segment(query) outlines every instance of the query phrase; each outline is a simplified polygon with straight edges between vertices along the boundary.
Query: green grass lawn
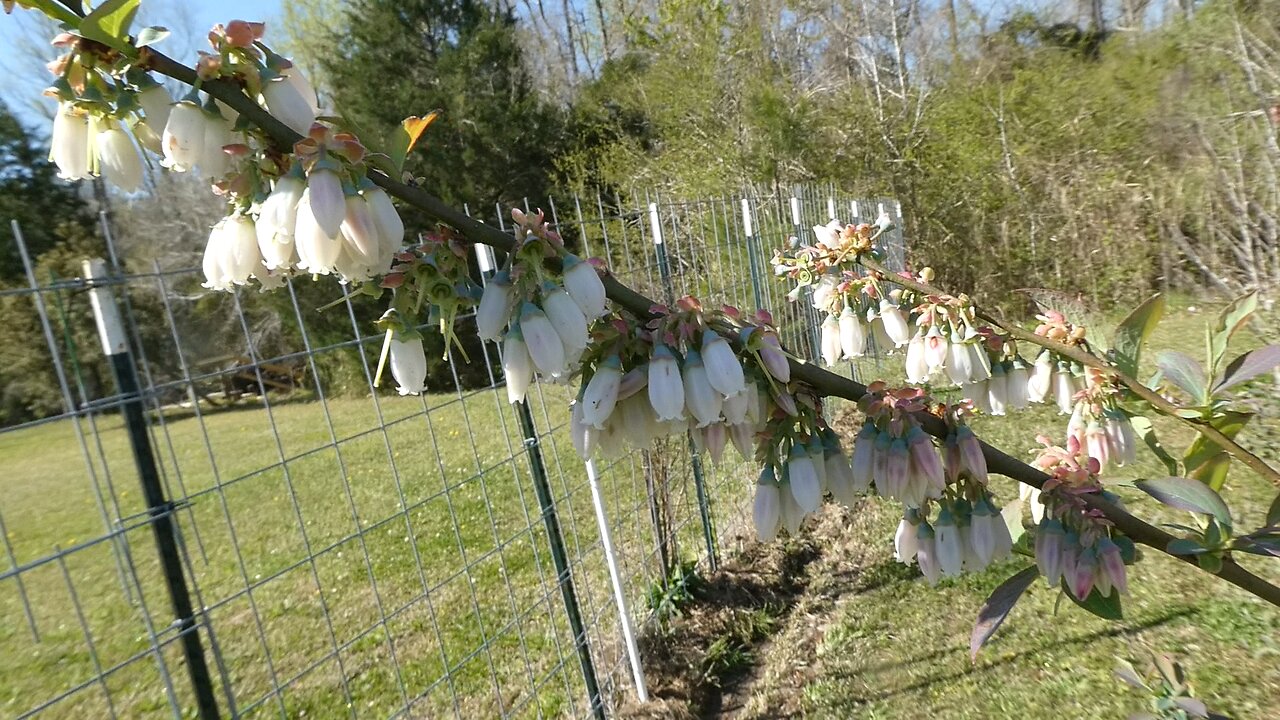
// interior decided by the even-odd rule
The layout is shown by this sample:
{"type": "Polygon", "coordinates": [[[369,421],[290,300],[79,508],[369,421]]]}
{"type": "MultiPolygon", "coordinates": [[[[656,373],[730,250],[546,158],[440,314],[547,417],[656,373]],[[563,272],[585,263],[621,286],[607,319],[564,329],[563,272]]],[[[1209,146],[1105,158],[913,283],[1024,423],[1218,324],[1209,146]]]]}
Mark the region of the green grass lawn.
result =
{"type": "MultiPolygon", "coordinates": [[[[172,496],[192,499],[179,515],[187,555],[219,649],[221,667],[214,666],[222,712],[229,711],[224,671],[239,711],[249,716],[384,717],[412,702],[410,716],[583,716],[586,696],[516,420],[502,390],[411,397],[349,398],[247,406],[195,416],[190,411],[171,413],[152,435],[172,496]]],[[[48,561],[0,584],[0,716],[13,717],[85,682],[87,686],[48,709],[55,717],[103,717],[111,708],[123,718],[170,714],[170,702],[145,622],[147,613],[165,644],[164,664],[184,713],[194,716],[194,701],[174,637],[150,529],[128,519],[143,510],[127,440],[118,416],[96,419],[97,434],[82,420],[98,482],[112,487],[126,525],[128,597],[119,581],[114,544],[101,542],[77,549],[61,564],[48,561]],[[28,594],[40,639],[31,637],[19,591],[28,594]],[[106,682],[92,682],[101,667],[106,682]]],[[[16,563],[21,566],[103,535],[102,522],[70,420],[0,435],[0,504],[16,563]]],[[[547,387],[532,405],[578,591],[602,677],[617,661],[616,626],[583,466],[563,433],[546,431],[566,421],[567,388],[547,387]]],[[[646,613],[640,599],[661,572],[647,506],[642,458],[637,453],[614,463],[601,479],[636,616],[646,613]]],[[[673,517],[682,555],[696,556],[702,538],[682,452],[649,461],[671,463],[673,517]]],[[[740,474],[708,472],[724,513],[735,511],[732,480],[740,474]]]]}

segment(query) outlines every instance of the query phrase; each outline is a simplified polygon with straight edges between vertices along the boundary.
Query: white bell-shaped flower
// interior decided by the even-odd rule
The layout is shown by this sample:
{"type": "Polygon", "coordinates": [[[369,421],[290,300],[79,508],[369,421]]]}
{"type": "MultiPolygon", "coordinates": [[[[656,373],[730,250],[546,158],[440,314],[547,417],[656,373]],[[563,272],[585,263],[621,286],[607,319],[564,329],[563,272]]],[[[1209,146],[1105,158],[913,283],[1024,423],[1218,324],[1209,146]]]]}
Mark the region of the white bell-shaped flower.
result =
{"type": "Polygon", "coordinates": [[[715,465],[719,466],[722,460],[724,451],[728,441],[728,434],[726,426],[720,421],[692,431],[690,437],[700,437],[704,450],[715,465]]]}
{"type": "Polygon", "coordinates": [[[354,192],[346,195],[344,202],[345,212],[340,228],[344,255],[350,260],[350,266],[342,268],[344,279],[350,281],[362,281],[385,271],[389,268],[381,265],[382,256],[377,228],[364,198],[354,192]]]}
{"type": "Polygon", "coordinates": [[[842,354],[839,325],[835,315],[829,313],[821,325],[820,340],[820,350],[823,360],[829,367],[837,364],[842,354]]]}
{"type": "Polygon", "coordinates": [[[134,192],[140,187],[143,175],[142,161],[138,150],[129,134],[117,126],[113,126],[98,132],[94,140],[99,170],[108,182],[125,192],[134,192]]]}
{"type": "Polygon", "coordinates": [[[529,354],[519,324],[509,330],[504,340],[502,362],[505,378],[509,403],[513,404],[524,400],[533,377],[533,365],[529,354]]]}
{"type": "Polygon", "coordinates": [[[647,392],[650,403],[654,410],[659,422],[675,421],[684,419],[685,396],[684,385],[677,360],[666,345],[659,343],[655,348],[649,363],[647,392]]]}
{"type": "Polygon", "coordinates": [[[305,184],[301,178],[293,175],[286,175],[278,180],[272,191],[260,206],[256,227],[259,247],[265,265],[269,270],[289,268],[294,254],[295,232],[299,203],[305,190],[305,184]]]}
{"type": "Polygon", "coordinates": [[[948,355],[949,345],[947,337],[935,323],[930,328],[924,339],[924,345],[925,359],[930,373],[942,370],[945,366],[948,355]]]}
{"type": "Polygon", "coordinates": [[[1006,414],[1006,410],[1008,398],[1008,385],[1007,376],[1001,364],[994,364],[992,370],[991,377],[987,380],[988,397],[992,415],[1001,416],[1006,414]]]}
{"type": "Polygon", "coordinates": [[[215,109],[207,107],[202,110],[205,126],[202,135],[202,145],[197,163],[204,174],[213,179],[222,178],[230,172],[233,166],[232,157],[223,149],[235,141],[232,130],[233,124],[215,109]]]}
{"type": "Polygon", "coordinates": [[[380,188],[371,185],[360,192],[368,203],[382,243],[382,254],[388,258],[388,264],[391,257],[403,247],[404,241],[405,229],[403,221],[387,193],[380,188]]]}
{"type": "Polygon", "coordinates": [[[855,440],[854,451],[851,462],[851,471],[853,475],[853,488],[856,493],[862,494],[867,492],[873,479],[875,452],[875,443],[878,433],[873,423],[865,423],[855,440]]]}
{"type": "Polygon", "coordinates": [[[222,257],[224,241],[223,236],[223,231],[226,225],[226,218],[222,218],[212,227],[207,241],[202,261],[202,268],[205,280],[202,286],[210,289],[219,290],[231,289],[229,283],[224,282],[224,273],[222,269],[222,257]]]}
{"type": "MultiPolygon", "coordinates": [[[[314,117],[320,115],[320,108],[317,93],[307,77],[296,64],[282,71],[282,77],[294,87],[307,103],[314,117]]],[[[301,131],[304,135],[308,133],[301,131]]]]}
{"type": "Polygon", "coordinates": [[[828,486],[834,498],[839,502],[851,508],[858,498],[858,493],[856,492],[849,458],[837,449],[833,451],[828,450],[824,463],[828,486]]]}
{"type": "Polygon", "coordinates": [[[546,377],[557,378],[565,374],[567,362],[564,346],[556,330],[543,311],[531,302],[525,302],[521,311],[520,322],[525,344],[535,368],[546,377]]]}
{"type": "Polygon", "coordinates": [[[915,560],[918,547],[918,532],[919,526],[916,509],[907,509],[897,528],[894,541],[896,561],[905,564],[909,564],[915,560]]]}
{"type": "Polygon", "coordinates": [[[143,111],[145,123],[151,128],[158,132],[162,132],[167,125],[173,102],[172,98],[165,87],[158,82],[143,89],[137,93],[136,98],[143,111]]]}
{"type": "Polygon", "coordinates": [[[262,87],[262,98],[268,111],[287,126],[301,135],[306,136],[315,120],[317,114],[313,101],[309,103],[295,82],[290,82],[288,78],[282,76],[264,83],[262,87]]]}
{"type": "Polygon", "coordinates": [[[936,538],[933,528],[926,522],[921,522],[917,528],[916,555],[916,561],[920,568],[922,574],[930,586],[935,585],[941,576],[941,568],[938,558],[936,538]]]}
{"type": "MultiPolygon", "coordinates": [[[[751,403],[751,396],[755,394],[754,390],[747,391],[744,387],[744,390],[728,397],[724,398],[721,411],[726,424],[733,425],[746,423],[751,403]]],[[[711,381],[711,375],[708,369],[708,380],[711,381]]]]}
{"type": "Polygon", "coordinates": [[[723,397],[711,384],[700,353],[695,350],[690,350],[686,357],[683,376],[685,403],[694,419],[695,427],[703,428],[720,421],[723,403],[723,397]]]}
{"type": "Polygon", "coordinates": [[[796,500],[793,493],[782,489],[780,493],[780,505],[782,525],[793,537],[798,534],[804,520],[806,513],[796,500]]]}
{"type": "Polygon", "coordinates": [[[544,289],[542,304],[543,311],[561,340],[564,350],[566,364],[571,367],[576,366],[589,342],[588,322],[580,308],[564,288],[556,286],[544,289]]]}
{"type": "Polygon", "coordinates": [[[992,371],[992,365],[985,341],[978,337],[975,341],[966,344],[971,356],[970,365],[970,379],[974,382],[990,379],[992,371]]]}
{"type": "Polygon", "coordinates": [[[596,370],[587,384],[581,401],[584,424],[601,430],[613,413],[616,406],[622,377],[620,360],[617,355],[610,355],[596,370]]]}
{"type": "Polygon", "coordinates": [[[513,307],[512,284],[509,273],[504,270],[496,273],[485,285],[476,313],[477,332],[480,338],[487,341],[496,341],[500,338],[510,319],[513,307]]]}
{"type": "Polygon", "coordinates": [[[770,542],[776,538],[781,524],[781,501],[780,494],[772,466],[766,466],[760,474],[753,503],[753,521],[757,536],[760,542],[770,542]]]}
{"type": "Polygon", "coordinates": [[[806,452],[813,466],[819,482],[820,496],[828,490],[829,484],[829,480],[826,473],[826,465],[825,461],[826,453],[821,439],[818,435],[814,435],[806,446],[806,452]]]}
{"type": "Polygon", "coordinates": [[[820,481],[812,460],[803,446],[797,443],[793,446],[788,459],[787,470],[791,494],[799,507],[806,514],[816,511],[820,505],[822,492],[820,481]]]}
{"type": "Polygon", "coordinates": [[[646,396],[639,392],[618,403],[619,404],[608,424],[620,425],[623,436],[636,448],[647,448],[653,440],[661,436],[664,430],[646,396]]]}
{"type": "Polygon", "coordinates": [[[584,407],[582,401],[579,400],[572,404],[569,425],[571,440],[578,455],[584,461],[590,458],[594,451],[598,441],[599,430],[588,425],[584,420],[584,407]]]}
{"type": "Polygon", "coordinates": [[[922,331],[917,331],[907,346],[905,366],[906,375],[909,382],[914,385],[920,385],[929,379],[929,365],[926,357],[925,342],[925,337],[922,331]]]}
{"type": "Polygon", "coordinates": [[[1061,415],[1067,415],[1072,412],[1074,405],[1074,397],[1076,390],[1070,371],[1064,364],[1060,364],[1054,375],[1054,396],[1061,415]]]}
{"type": "Polygon", "coordinates": [[[1028,388],[1030,375],[1024,362],[1020,357],[1015,357],[1013,363],[1006,376],[1007,380],[1007,407],[1014,410],[1021,410],[1026,408],[1028,404],[1028,388]]]}
{"type": "Polygon", "coordinates": [[[847,305],[841,312],[839,318],[839,331],[842,353],[847,360],[863,356],[865,352],[866,340],[865,330],[859,316],[847,305]]]}
{"type": "Polygon", "coordinates": [[[319,164],[307,175],[308,199],[311,213],[327,237],[339,237],[341,225],[346,213],[345,195],[338,175],[333,169],[319,164]]]}
{"type": "Polygon", "coordinates": [[[1033,366],[1031,374],[1027,382],[1027,391],[1028,401],[1032,403],[1045,403],[1053,388],[1054,364],[1047,350],[1038,356],[1033,366]]]}
{"type": "Polygon", "coordinates": [[[593,265],[570,254],[563,260],[563,280],[565,289],[582,311],[588,322],[605,314],[606,292],[601,278],[593,265]]]}
{"type": "Polygon", "coordinates": [[[299,259],[298,267],[314,274],[329,274],[335,266],[342,250],[342,240],[339,233],[330,234],[317,222],[312,210],[314,204],[310,202],[310,186],[301,195],[296,211],[295,238],[295,248],[299,259]]]}
{"type": "Polygon", "coordinates": [[[167,122],[164,126],[162,137],[164,159],[163,164],[171,170],[179,172],[188,171],[199,163],[203,152],[207,122],[203,109],[189,98],[172,105],[167,122]]]}
{"type": "Polygon", "coordinates": [[[745,460],[752,460],[754,457],[754,448],[753,443],[755,432],[754,427],[748,423],[740,423],[742,424],[730,425],[728,429],[730,439],[740,455],[745,460]]]}
{"type": "Polygon", "coordinates": [[[420,337],[403,338],[397,331],[391,341],[389,351],[389,365],[393,376],[397,382],[399,395],[418,395],[426,390],[427,367],[423,343],[420,337]]]}
{"type": "Polygon", "coordinates": [[[953,333],[948,348],[948,356],[945,368],[948,378],[954,383],[961,386],[970,382],[971,368],[971,356],[962,337],[957,333],[953,333]]]}
{"type": "Polygon", "coordinates": [[[880,302],[880,316],[885,332],[896,347],[902,347],[910,341],[911,335],[905,314],[895,305],[887,299],[880,302]]]}
{"type": "Polygon", "coordinates": [[[710,329],[703,331],[701,352],[702,360],[712,386],[726,398],[741,393],[745,387],[745,378],[742,365],[729,343],[724,337],[710,329]]]}
{"type": "Polygon", "coordinates": [[[225,218],[216,224],[210,234],[204,257],[203,266],[206,277],[205,287],[217,290],[230,290],[233,285],[243,285],[260,268],[262,261],[258,248],[254,222],[248,217],[238,213],[225,218]]]}
{"type": "Polygon", "coordinates": [[[962,570],[964,551],[960,531],[949,509],[943,508],[934,528],[935,536],[935,546],[939,566],[943,574],[949,577],[958,576],[962,570]]]}
{"type": "Polygon", "coordinates": [[[77,109],[70,103],[65,102],[60,104],[54,120],[51,139],[50,160],[57,165],[59,178],[73,181],[89,177],[91,156],[89,121],[87,115],[77,109]]]}

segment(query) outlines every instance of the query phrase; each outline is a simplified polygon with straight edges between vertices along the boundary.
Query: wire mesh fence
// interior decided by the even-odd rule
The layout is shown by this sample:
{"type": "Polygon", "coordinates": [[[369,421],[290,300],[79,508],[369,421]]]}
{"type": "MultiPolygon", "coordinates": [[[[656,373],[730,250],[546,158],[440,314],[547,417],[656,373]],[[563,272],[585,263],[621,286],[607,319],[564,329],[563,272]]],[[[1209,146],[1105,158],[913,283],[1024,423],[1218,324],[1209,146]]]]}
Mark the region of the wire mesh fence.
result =
{"type": "MultiPolygon", "coordinates": [[[[26,266],[26,286],[0,290],[0,299],[34,307],[40,325],[24,331],[56,385],[60,411],[13,419],[0,430],[0,717],[604,717],[641,690],[623,637],[655,623],[664,593],[686,568],[713,569],[749,505],[756,470],[730,451],[719,467],[701,455],[687,438],[672,437],[587,471],[565,432],[574,387],[537,384],[524,405],[507,405],[498,347],[478,341],[472,318],[459,321],[467,354],[436,365],[428,394],[400,398],[375,382],[382,336],[372,324],[382,307],[368,296],[344,297],[338,285],[295,277],[274,293],[205,294],[199,269],[125,263],[104,221],[109,258],[77,278],[40,277],[15,226],[14,240],[26,266]]],[[[788,237],[831,218],[870,221],[883,209],[900,220],[896,202],[850,198],[829,188],[801,187],[787,193],[752,191],[694,202],[635,192],[627,199],[573,196],[570,206],[545,201],[548,218],[580,255],[603,257],[617,278],[662,303],[690,293],[706,301],[783,313],[784,342],[807,356],[816,319],[807,303],[788,304],[770,276],[769,257],[788,237]]],[[[897,230],[887,244],[891,264],[901,266],[905,242],[897,230]]],[[[474,215],[506,229],[506,210],[497,207],[474,215]]]]}

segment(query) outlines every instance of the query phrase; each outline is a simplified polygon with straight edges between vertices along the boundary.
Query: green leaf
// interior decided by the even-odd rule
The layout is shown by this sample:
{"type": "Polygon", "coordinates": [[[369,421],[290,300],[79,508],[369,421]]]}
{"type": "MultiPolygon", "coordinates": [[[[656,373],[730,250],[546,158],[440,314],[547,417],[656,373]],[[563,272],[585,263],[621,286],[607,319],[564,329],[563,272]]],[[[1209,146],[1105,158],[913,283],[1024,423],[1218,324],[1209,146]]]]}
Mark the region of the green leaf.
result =
{"type": "Polygon", "coordinates": [[[1134,483],[1136,487],[1165,505],[1190,512],[1213,516],[1226,529],[1233,527],[1229,509],[1218,493],[1200,481],[1176,476],[1153,480],[1138,480],[1134,483]]]}
{"type": "Polygon", "coordinates": [[[155,45],[167,38],[171,33],[167,28],[160,26],[149,26],[140,31],[134,43],[135,46],[140,48],[155,45]]]}
{"type": "Polygon", "coordinates": [[[1161,461],[1172,476],[1180,473],[1178,461],[1166,451],[1156,435],[1151,421],[1147,417],[1134,415],[1130,418],[1131,424],[1138,435],[1148,447],[1161,461]]]}
{"type": "Polygon", "coordinates": [[[1233,301],[1217,318],[1210,331],[1210,370],[1214,375],[1224,356],[1231,338],[1234,334],[1257,308],[1258,300],[1256,293],[1250,293],[1233,301]]]}
{"type": "Polygon", "coordinates": [[[1211,552],[1196,555],[1196,561],[1202,569],[1210,573],[1217,574],[1221,570],[1223,562],[1221,555],[1211,552]]]}
{"type": "Polygon", "coordinates": [[[125,53],[130,53],[131,49],[127,41],[130,27],[142,0],[106,0],[82,20],[79,27],[79,34],[83,37],[93,40],[125,53]]]}
{"type": "MultiPolygon", "coordinates": [[[[1183,463],[1187,475],[1207,485],[1216,491],[1220,491],[1224,484],[1231,461],[1230,455],[1215,442],[1202,435],[1198,435],[1184,454],[1183,463]]],[[[1250,420],[1254,414],[1238,411],[1220,411],[1210,419],[1210,425],[1224,434],[1230,439],[1234,439],[1250,420]]]]}
{"type": "Polygon", "coordinates": [[[1157,294],[1140,305],[1126,316],[1117,327],[1113,335],[1112,344],[1115,354],[1115,363],[1121,372],[1131,377],[1137,376],[1139,365],[1141,350],[1151,333],[1162,318],[1165,310],[1165,301],[1163,295],[1157,294]]]}
{"type": "Polygon", "coordinates": [[[1064,594],[1076,605],[1097,616],[1109,620],[1123,620],[1122,606],[1119,592],[1113,589],[1110,595],[1103,597],[1096,588],[1082,601],[1077,599],[1066,587],[1065,579],[1062,586],[1064,594]]]}
{"type": "Polygon", "coordinates": [[[1267,512],[1266,519],[1267,526],[1280,527],[1280,494],[1278,494],[1271,504],[1267,512]]]}
{"type": "Polygon", "coordinates": [[[1268,345],[1238,356],[1227,367],[1221,380],[1214,388],[1211,394],[1215,394],[1234,386],[1245,382],[1280,365],[1280,345],[1268,345]]]}
{"type": "Polygon", "coordinates": [[[397,176],[403,168],[404,163],[409,152],[416,144],[422,135],[439,116],[439,111],[434,111],[423,117],[413,116],[405,119],[393,132],[388,144],[388,154],[397,171],[397,176]]]}
{"type": "Polygon", "coordinates": [[[1169,542],[1166,546],[1166,550],[1169,554],[1182,556],[1191,555],[1196,555],[1208,552],[1209,549],[1204,546],[1196,540],[1188,538],[1177,538],[1169,542]]]}
{"type": "Polygon", "coordinates": [[[1203,405],[1207,403],[1207,376],[1199,362],[1187,355],[1178,351],[1164,350],[1157,354],[1156,362],[1164,378],[1184,391],[1194,400],[1196,404],[1203,405]]]}
{"type": "Polygon", "coordinates": [[[81,21],[81,18],[74,13],[68,8],[55,0],[28,0],[27,5],[32,8],[38,10],[50,18],[60,21],[66,24],[70,30],[75,30],[81,21]]]}
{"type": "Polygon", "coordinates": [[[976,660],[977,653],[999,628],[1023,593],[1027,590],[1039,575],[1038,568],[1032,564],[1004,581],[987,599],[980,610],[977,621],[971,635],[970,650],[971,660],[976,660]]]}

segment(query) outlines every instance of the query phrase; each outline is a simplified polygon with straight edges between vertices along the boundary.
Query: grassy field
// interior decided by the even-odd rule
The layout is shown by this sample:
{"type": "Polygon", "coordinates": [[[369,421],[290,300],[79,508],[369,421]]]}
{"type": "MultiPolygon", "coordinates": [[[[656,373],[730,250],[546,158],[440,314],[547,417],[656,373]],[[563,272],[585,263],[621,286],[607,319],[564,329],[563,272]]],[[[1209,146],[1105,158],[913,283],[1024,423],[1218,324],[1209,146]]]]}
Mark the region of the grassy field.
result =
{"type": "MultiPolygon", "coordinates": [[[[916,572],[892,561],[892,534],[900,516],[891,504],[871,499],[849,515],[843,526],[819,525],[817,543],[825,548],[823,559],[811,564],[808,594],[793,611],[786,629],[755,656],[761,664],[742,717],[776,717],[785,712],[820,718],[984,718],[1023,717],[1116,718],[1146,709],[1146,700],[1111,676],[1118,659],[1130,659],[1141,671],[1150,667],[1150,652],[1172,655],[1186,667],[1197,693],[1211,709],[1237,719],[1280,717],[1280,610],[1162,554],[1148,551],[1132,572],[1123,622],[1107,622],[1081,611],[1039,582],[1020,602],[993,642],[971,663],[968,652],[969,636],[980,605],[997,585],[1028,563],[1014,560],[982,573],[927,586],[916,572]]],[[[1062,435],[1066,420],[1046,407],[1003,418],[979,418],[974,429],[985,439],[1012,452],[1032,450],[1036,433],[1062,435]]],[[[1225,493],[1240,528],[1258,527],[1276,490],[1240,466],[1234,467],[1225,493]]],[[[1124,483],[1136,478],[1164,476],[1163,468],[1145,450],[1140,465],[1118,470],[1111,482],[1138,516],[1171,522],[1184,521],[1124,483]]],[[[1245,434],[1244,441],[1274,464],[1280,457],[1280,425],[1274,388],[1267,380],[1252,391],[1267,413],[1245,434]]],[[[1190,315],[1183,302],[1159,328],[1153,344],[1199,354],[1205,313],[1190,315]]],[[[1245,555],[1243,562],[1264,576],[1280,583],[1280,563],[1245,555]]],[[[1191,436],[1164,421],[1158,425],[1167,448],[1183,448],[1191,436]]],[[[1014,484],[1002,478],[995,481],[999,498],[1016,497],[1014,484]]],[[[1256,346],[1259,340],[1246,334],[1232,347],[1239,351],[1256,346]]]]}
{"type": "MultiPolygon", "coordinates": [[[[583,716],[585,693],[515,417],[502,396],[483,391],[425,397],[288,402],[207,413],[202,419],[182,411],[155,428],[153,438],[172,496],[192,499],[180,516],[187,556],[216,639],[222,667],[214,667],[222,710],[229,710],[228,689],[245,716],[384,717],[411,702],[410,717],[583,716]]],[[[194,702],[174,638],[150,529],[129,520],[143,509],[126,437],[116,415],[96,419],[97,434],[82,420],[96,476],[126,522],[127,557],[110,542],[92,543],[104,530],[70,420],[0,435],[0,508],[17,565],[26,565],[66,548],[65,566],[47,561],[0,583],[0,717],[14,717],[69,690],[85,686],[47,710],[50,717],[138,717],[171,713],[162,672],[172,675],[176,704],[193,716],[194,702]],[[166,644],[162,663],[151,653],[147,615],[166,644]],[[39,641],[27,626],[20,591],[29,597],[39,641]],[[117,557],[123,557],[127,594],[118,577],[117,557]]],[[[533,407],[580,597],[602,673],[616,661],[616,624],[582,465],[563,434],[545,432],[566,420],[566,389],[549,387],[533,407]]],[[[601,477],[637,613],[648,583],[660,576],[639,455],[617,462],[601,477]]],[[[673,470],[673,518],[686,556],[700,548],[700,530],[683,466],[673,470]]],[[[729,512],[730,473],[711,474],[729,512]]]]}

